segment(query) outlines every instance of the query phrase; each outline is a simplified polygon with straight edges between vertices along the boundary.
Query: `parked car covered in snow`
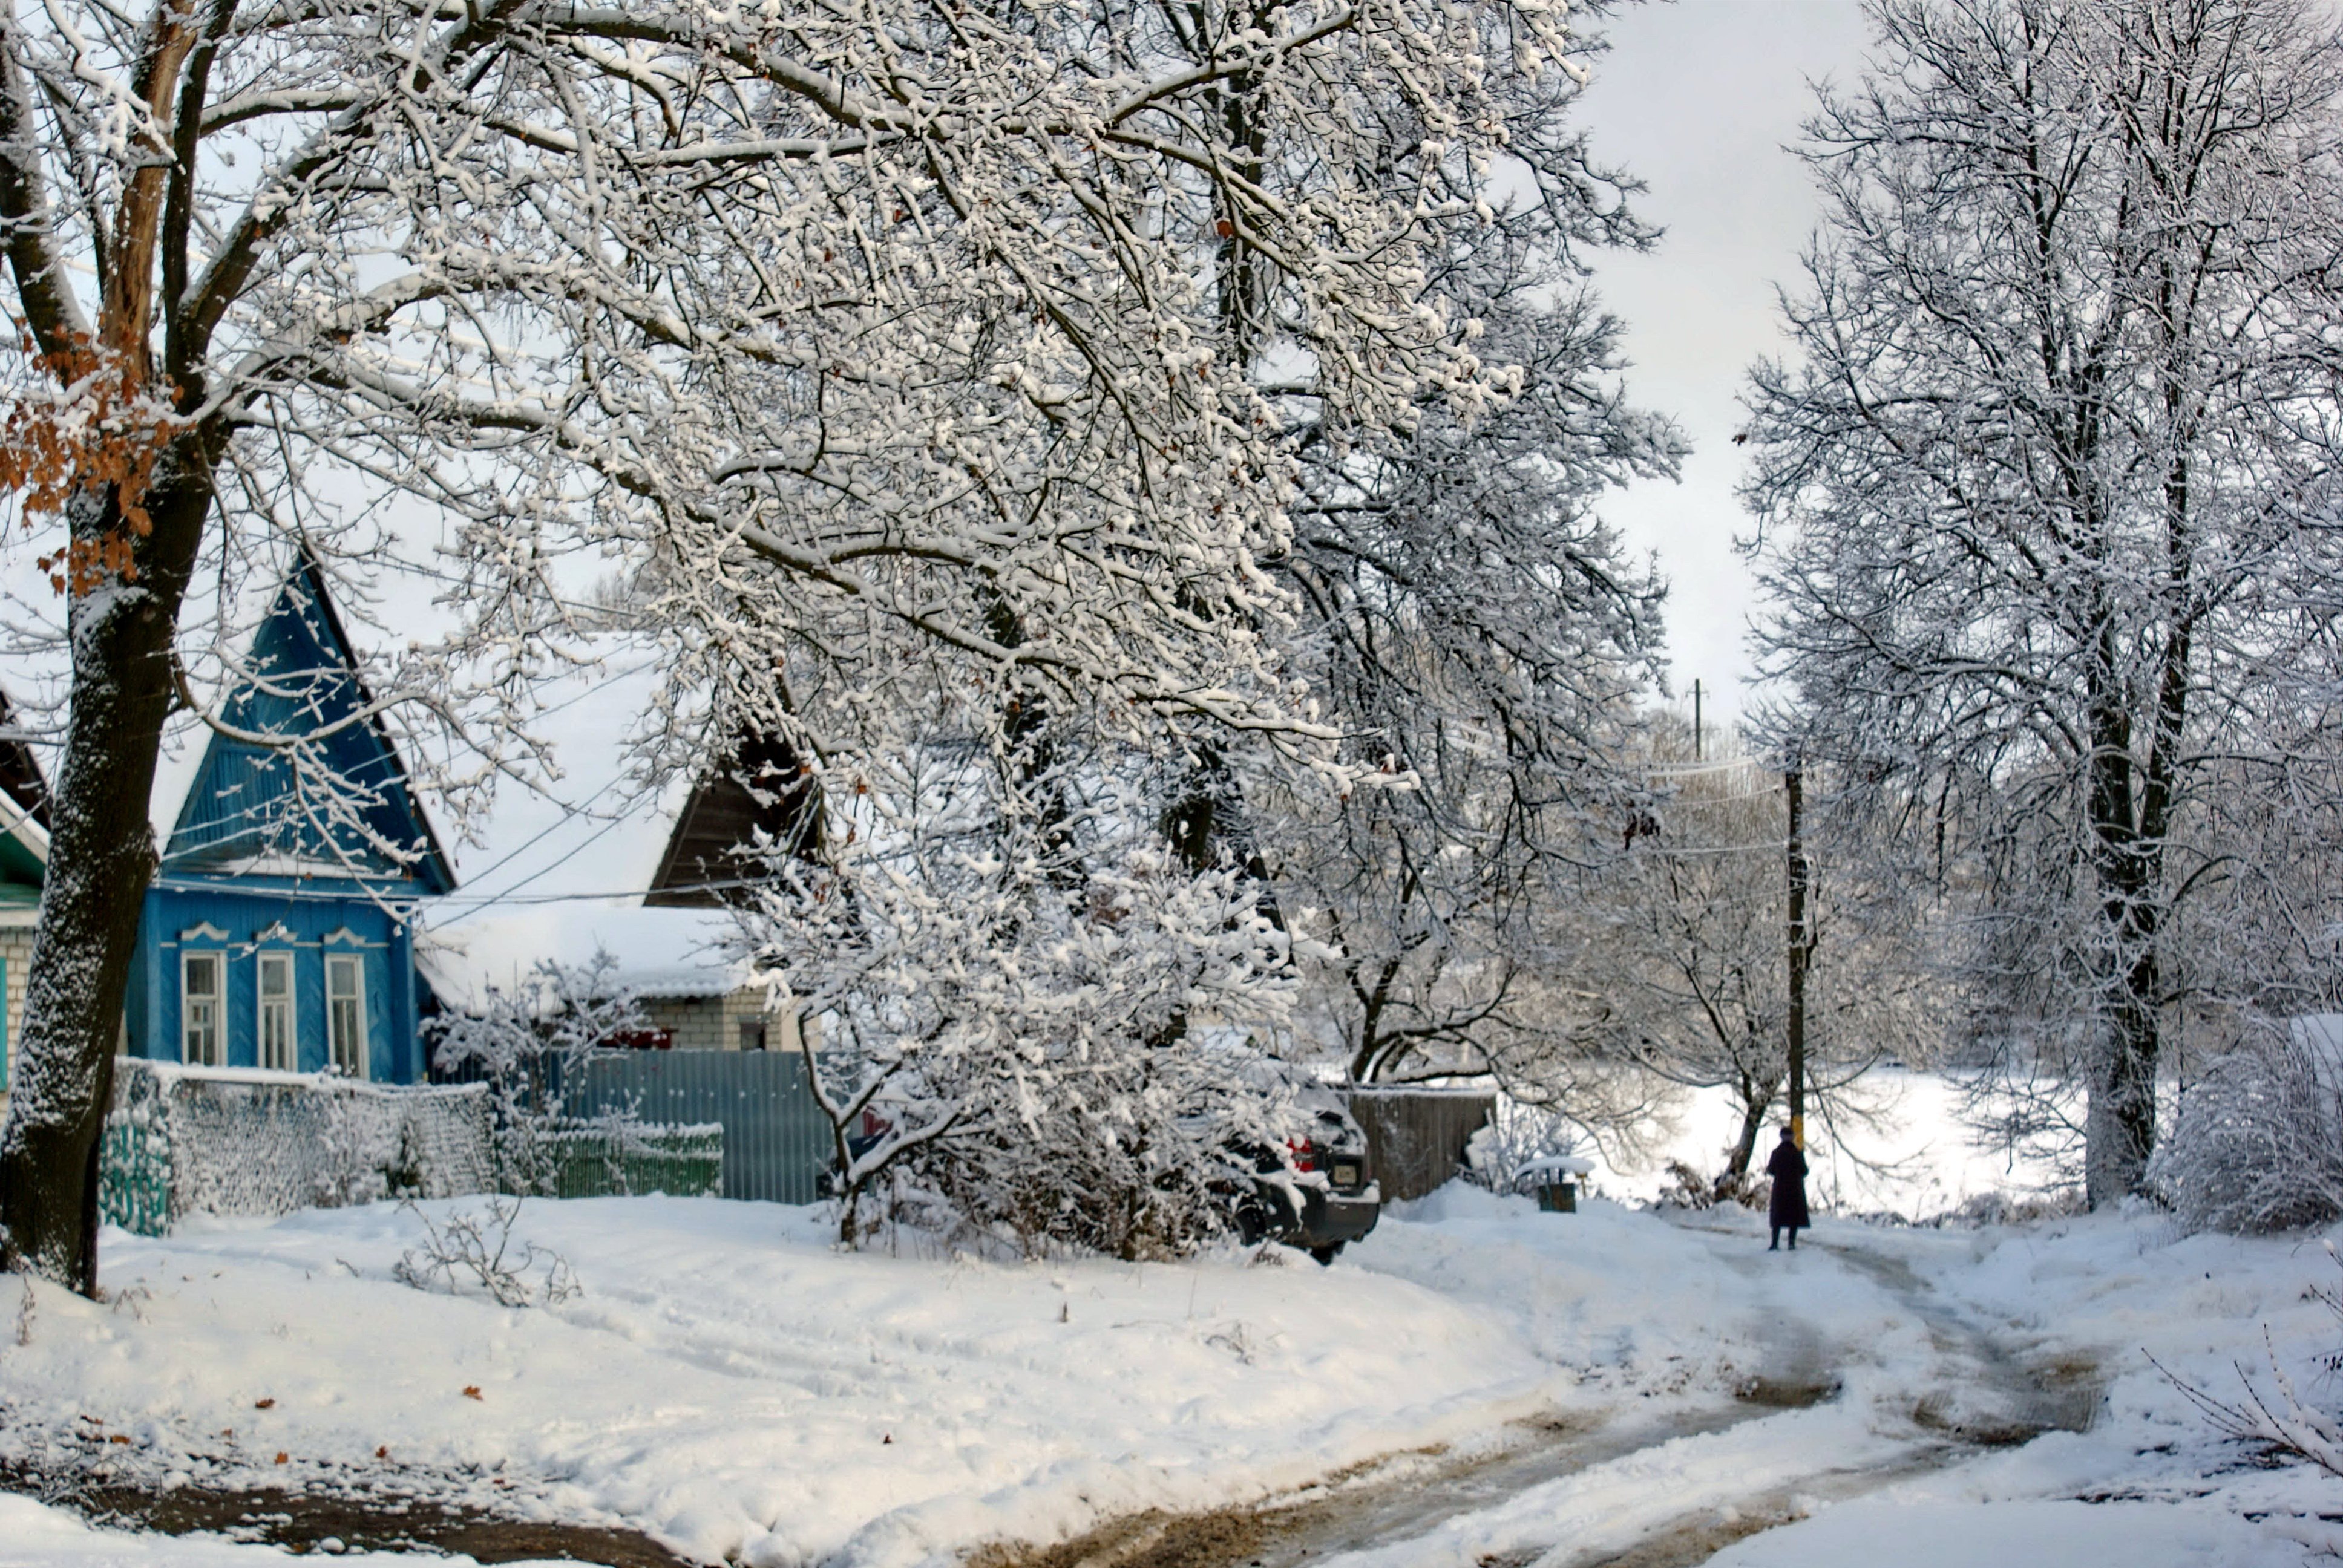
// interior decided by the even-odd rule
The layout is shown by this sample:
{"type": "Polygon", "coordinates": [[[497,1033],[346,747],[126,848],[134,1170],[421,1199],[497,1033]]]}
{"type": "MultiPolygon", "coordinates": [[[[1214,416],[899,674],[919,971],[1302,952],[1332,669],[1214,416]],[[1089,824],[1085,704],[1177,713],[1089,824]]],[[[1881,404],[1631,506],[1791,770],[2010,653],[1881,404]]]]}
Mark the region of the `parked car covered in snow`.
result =
{"type": "Polygon", "coordinates": [[[1370,1165],[1365,1134],[1334,1092],[1313,1085],[1294,1091],[1296,1124],[1281,1147],[1252,1150],[1256,1175],[1252,1192],[1239,1199],[1235,1216],[1240,1235],[1248,1245],[1272,1239],[1304,1251],[1322,1264],[1331,1263],[1343,1246],[1370,1233],[1379,1219],[1383,1198],[1370,1165]]]}

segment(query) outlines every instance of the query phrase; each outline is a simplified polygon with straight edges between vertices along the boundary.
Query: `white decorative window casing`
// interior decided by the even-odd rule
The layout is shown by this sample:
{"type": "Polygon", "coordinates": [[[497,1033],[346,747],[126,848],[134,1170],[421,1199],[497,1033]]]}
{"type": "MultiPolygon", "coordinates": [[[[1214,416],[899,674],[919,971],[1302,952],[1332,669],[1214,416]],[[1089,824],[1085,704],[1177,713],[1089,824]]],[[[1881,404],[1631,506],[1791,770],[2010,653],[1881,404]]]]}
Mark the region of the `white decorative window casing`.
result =
{"type": "Polygon", "coordinates": [[[222,1047],[225,954],[216,951],[182,953],[182,1060],[189,1064],[211,1066],[225,1065],[222,1047]]]}
{"type": "Polygon", "coordinates": [[[257,955],[257,1065],[265,1070],[293,1070],[297,1064],[294,1020],[293,953],[283,951],[263,951],[257,955]]]}
{"type": "Polygon", "coordinates": [[[367,1077],[365,990],[362,956],[354,954],[327,954],[325,960],[327,984],[327,1009],[330,1066],[349,1076],[361,1079],[367,1077]]]}

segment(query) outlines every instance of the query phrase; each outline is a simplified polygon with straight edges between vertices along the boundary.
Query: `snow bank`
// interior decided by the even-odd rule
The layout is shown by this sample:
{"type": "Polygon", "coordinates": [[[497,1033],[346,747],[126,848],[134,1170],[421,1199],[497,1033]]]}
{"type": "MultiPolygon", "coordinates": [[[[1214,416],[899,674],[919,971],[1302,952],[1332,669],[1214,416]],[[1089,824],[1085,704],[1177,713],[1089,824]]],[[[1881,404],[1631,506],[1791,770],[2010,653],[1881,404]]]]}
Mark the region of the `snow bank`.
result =
{"type": "Polygon", "coordinates": [[[28,1346],[0,1346],[0,1393],[15,1426],[61,1431],[89,1415],[134,1438],[114,1462],[225,1484],[266,1484],[368,1464],[377,1448],[437,1474],[549,1478],[525,1503],[574,1520],[627,1519],[701,1559],[890,1568],[945,1559],[987,1537],[1057,1538],[1131,1508],[1199,1506],[1261,1493],[1386,1451],[1480,1431],[1544,1406],[1554,1369],[1473,1307],[1403,1280],[1293,1261],[1250,1267],[1238,1256],[1187,1265],[999,1265],[963,1259],[835,1252],[817,1214],[774,1205],[650,1198],[528,1202],[519,1231],[571,1261],[585,1293],[556,1308],[515,1312],[392,1283],[390,1265],[420,1234],[411,1218],[386,1206],[307,1212],[261,1226],[150,1241],[108,1232],[104,1277],[123,1305],[102,1306],[41,1288],[28,1346]]]}
{"type": "Polygon", "coordinates": [[[1575,1407],[1604,1403],[1626,1392],[1644,1402],[1665,1393],[1714,1402],[1755,1380],[1831,1379],[1846,1361],[1926,1355],[1926,1328],[1875,1282],[1817,1258],[1765,1257],[1763,1218],[1737,1210],[1715,1211],[1683,1225],[1598,1199],[1583,1202],[1575,1214],[1541,1213],[1533,1201],[1453,1183],[1415,1204],[1393,1206],[1377,1231],[1351,1252],[1361,1266],[1468,1301],[1569,1378],[1558,1399],[1575,1407]]]}
{"type": "Polygon", "coordinates": [[[987,1540],[1061,1540],[1112,1514],[1252,1500],[1379,1454],[1485,1437],[1510,1419],[1561,1412],[1645,1444],[1328,1568],[1447,1568],[1634,1546],[1654,1532],[1714,1528],[1726,1541],[1757,1517],[1812,1516],[1730,1548],[1729,1568],[1880,1562],[1879,1542],[1898,1543],[1898,1563],[2260,1563],[2343,1543],[2343,1483],[2298,1468],[2262,1469],[2215,1436],[2147,1359],[2226,1394],[2271,1341],[2297,1372],[2343,1335],[2307,1287],[2339,1279],[2325,1250],[2294,1241],[2187,1236],[2145,1212],[1972,1231],[1892,1230],[1825,1219],[1796,1253],[1767,1254],[1760,1217],[1731,1210],[1666,1218],[1592,1200],[1573,1215],[1457,1185],[1393,1211],[1333,1269],[1230,1254],[1186,1264],[997,1263],[940,1254],[906,1236],[900,1254],[837,1252],[818,1210],[661,1198],[529,1202],[519,1235],[570,1260],[585,1294],[553,1308],[517,1312],[393,1283],[389,1268],[418,1235],[413,1217],[382,1206],[312,1212],[154,1241],[106,1237],[106,1306],[38,1288],[27,1344],[0,1343],[0,1459],[61,1442],[89,1418],[131,1442],[77,1449],[148,1481],[322,1486],[388,1462],[457,1501],[649,1530],[692,1556],[801,1568],[931,1568],[987,1540]],[[2094,1421],[1909,1482],[2028,1379],[2067,1380],[2094,1421]]]}

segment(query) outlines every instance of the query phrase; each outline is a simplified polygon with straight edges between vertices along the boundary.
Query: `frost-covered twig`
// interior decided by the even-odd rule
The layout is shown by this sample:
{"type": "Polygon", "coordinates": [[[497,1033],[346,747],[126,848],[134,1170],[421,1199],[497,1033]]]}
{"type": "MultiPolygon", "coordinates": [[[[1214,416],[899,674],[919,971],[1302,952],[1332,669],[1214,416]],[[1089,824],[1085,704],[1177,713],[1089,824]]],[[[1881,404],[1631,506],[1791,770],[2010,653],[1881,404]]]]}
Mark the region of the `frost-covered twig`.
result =
{"type": "Polygon", "coordinates": [[[394,1279],[413,1288],[457,1294],[468,1281],[478,1282],[498,1305],[513,1308],[558,1304],[580,1291],[568,1261],[558,1253],[524,1240],[518,1256],[508,1261],[523,1199],[498,1195],[481,1210],[454,1210],[438,1224],[410,1199],[399,1205],[422,1224],[427,1239],[422,1246],[406,1251],[392,1269],[394,1279]]]}
{"type": "MultiPolygon", "coordinates": [[[[2303,1459],[2336,1475],[2343,1477],[2343,1421],[2305,1402],[2279,1357],[2268,1327],[2264,1325],[2265,1351],[2275,1394],[2266,1396],[2243,1362],[2232,1362],[2243,1392],[2240,1399],[2226,1400],[2177,1375],[2150,1355],[2149,1362],[2227,1438],[2262,1444],[2269,1450],[2303,1459]]],[[[2339,1323],[2343,1323],[2343,1294],[2331,1287],[2313,1285],[2309,1292],[2339,1323]]],[[[2331,1241],[2326,1249],[2330,1259],[2343,1265],[2331,1241]]],[[[2331,1368],[2337,1358],[2327,1358],[2331,1368]]]]}

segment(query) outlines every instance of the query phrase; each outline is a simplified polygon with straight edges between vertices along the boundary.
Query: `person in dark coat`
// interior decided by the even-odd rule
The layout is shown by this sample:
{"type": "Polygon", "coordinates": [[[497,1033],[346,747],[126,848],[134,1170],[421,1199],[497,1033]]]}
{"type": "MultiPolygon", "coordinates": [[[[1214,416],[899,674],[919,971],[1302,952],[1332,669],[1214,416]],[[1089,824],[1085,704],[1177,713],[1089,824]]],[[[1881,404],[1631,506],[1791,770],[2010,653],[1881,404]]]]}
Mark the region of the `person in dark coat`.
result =
{"type": "Polygon", "coordinates": [[[1796,1231],[1812,1223],[1803,1182],[1809,1167],[1789,1128],[1785,1128],[1765,1169],[1772,1181],[1768,1211],[1773,1238],[1768,1250],[1779,1250],[1785,1230],[1789,1233],[1789,1250],[1795,1250],[1796,1231]]]}

